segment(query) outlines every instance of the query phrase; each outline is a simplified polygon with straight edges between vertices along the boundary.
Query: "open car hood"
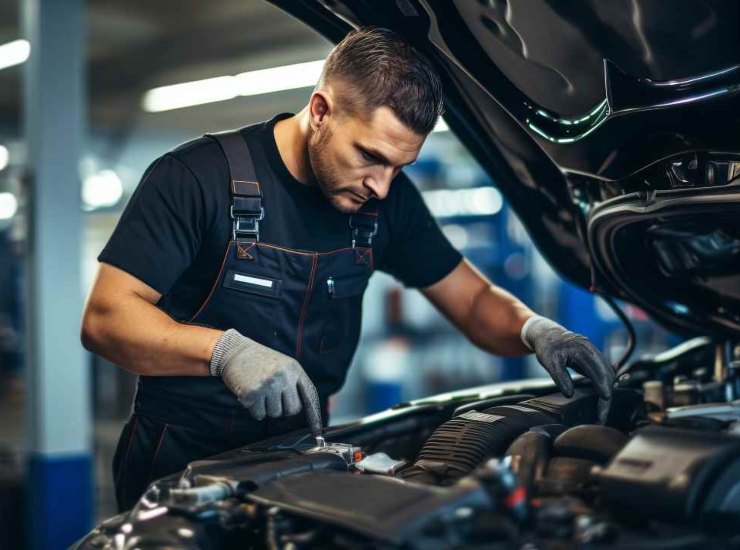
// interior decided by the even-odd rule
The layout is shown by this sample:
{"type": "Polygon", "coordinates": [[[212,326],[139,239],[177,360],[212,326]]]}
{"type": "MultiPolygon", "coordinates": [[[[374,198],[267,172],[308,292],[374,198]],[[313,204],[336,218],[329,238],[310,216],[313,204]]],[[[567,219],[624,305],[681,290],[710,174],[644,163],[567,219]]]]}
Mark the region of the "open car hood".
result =
{"type": "Polygon", "coordinates": [[[395,30],[434,60],[444,82],[446,121],[499,187],[550,264],[570,281],[636,303],[673,331],[726,337],[740,334],[740,31],[737,26],[740,4],[716,0],[680,0],[669,5],[645,0],[575,0],[568,2],[540,0],[270,0],[335,42],[357,25],[377,25],[395,30]]]}

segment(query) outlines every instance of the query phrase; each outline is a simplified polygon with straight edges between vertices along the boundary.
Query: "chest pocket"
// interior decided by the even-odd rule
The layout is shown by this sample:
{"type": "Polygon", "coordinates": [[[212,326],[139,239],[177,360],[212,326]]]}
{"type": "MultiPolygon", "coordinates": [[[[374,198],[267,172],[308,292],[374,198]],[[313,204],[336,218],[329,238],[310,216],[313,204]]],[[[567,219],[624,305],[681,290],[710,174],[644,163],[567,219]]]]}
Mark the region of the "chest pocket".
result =
{"type": "Polygon", "coordinates": [[[367,287],[370,273],[364,272],[352,275],[328,276],[324,283],[324,292],[327,299],[327,314],[324,321],[318,350],[321,355],[329,352],[342,354],[345,350],[351,356],[359,336],[361,317],[361,301],[363,293],[367,287]]]}
{"type": "Polygon", "coordinates": [[[338,277],[328,277],[326,283],[326,288],[327,294],[330,300],[334,300],[346,298],[363,294],[367,286],[369,278],[367,272],[355,275],[338,277]]]}

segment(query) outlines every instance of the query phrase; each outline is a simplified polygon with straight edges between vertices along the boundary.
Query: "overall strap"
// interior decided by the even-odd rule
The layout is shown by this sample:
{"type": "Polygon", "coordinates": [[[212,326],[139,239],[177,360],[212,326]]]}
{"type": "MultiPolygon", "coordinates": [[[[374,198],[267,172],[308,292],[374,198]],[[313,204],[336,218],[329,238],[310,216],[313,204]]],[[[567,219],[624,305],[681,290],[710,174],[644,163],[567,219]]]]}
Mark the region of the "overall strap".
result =
{"type": "Polygon", "coordinates": [[[378,216],[377,207],[374,201],[369,201],[358,211],[350,215],[349,220],[349,224],[352,234],[352,247],[372,248],[372,239],[378,234],[378,216]]]}
{"type": "Polygon", "coordinates": [[[264,209],[262,203],[262,195],[248,146],[240,130],[232,130],[223,132],[204,134],[215,139],[220,146],[226,158],[230,173],[230,191],[231,197],[230,214],[232,221],[232,240],[243,243],[259,242],[259,221],[264,218],[264,209]]]}

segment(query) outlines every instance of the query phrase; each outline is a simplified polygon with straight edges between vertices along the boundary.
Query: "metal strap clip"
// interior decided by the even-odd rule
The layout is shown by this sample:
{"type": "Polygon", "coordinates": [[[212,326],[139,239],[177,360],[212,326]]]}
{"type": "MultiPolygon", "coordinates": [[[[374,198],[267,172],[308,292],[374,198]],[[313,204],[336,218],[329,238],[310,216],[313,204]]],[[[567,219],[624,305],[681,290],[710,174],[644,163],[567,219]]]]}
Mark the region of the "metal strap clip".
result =
{"type": "Polygon", "coordinates": [[[371,247],[373,238],[378,232],[378,225],[377,220],[374,216],[369,224],[366,219],[361,219],[359,224],[354,216],[350,216],[349,221],[349,225],[352,230],[352,248],[355,248],[357,244],[364,247],[371,247]]]}
{"type": "Polygon", "coordinates": [[[232,240],[237,240],[237,238],[243,237],[249,240],[259,241],[259,223],[264,217],[264,208],[261,206],[259,215],[244,215],[234,216],[233,211],[233,204],[230,209],[230,214],[233,221],[232,224],[232,240]]]}

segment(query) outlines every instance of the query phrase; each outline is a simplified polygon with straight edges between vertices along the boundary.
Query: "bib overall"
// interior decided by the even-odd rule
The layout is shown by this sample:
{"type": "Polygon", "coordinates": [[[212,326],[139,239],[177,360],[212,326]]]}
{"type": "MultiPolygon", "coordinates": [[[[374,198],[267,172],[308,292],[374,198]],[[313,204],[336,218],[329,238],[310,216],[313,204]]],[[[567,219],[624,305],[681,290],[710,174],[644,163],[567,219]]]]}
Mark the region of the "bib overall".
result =
{"type": "MultiPolygon", "coordinates": [[[[347,247],[323,252],[292,249],[260,240],[260,222],[269,215],[270,190],[259,184],[246,140],[239,131],[208,135],[219,143],[229,165],[232,231],[219,272],[207,297],[192,318],[178,321],[225,330],[231,328],[264,345],[296,358],[314,383],[320,396],[325,423],[328,396],[340,389],[356,348],[360,332],[362,297],[374,267],[372,241],[377,232],[377,211],[369,202],[358,212],[347,216],[347,247]]],[[[113,461],[116,496],[121,511],[132,507],[151,481],[183,469],[189,462],[217,454],[274,435],[306,427],[304,414],[257,422],[253,419],[218,377],[141,377],[132,414],[120,436],[113,461]],[[175,383],[179,391],[171,391],[175,383]]]]}

